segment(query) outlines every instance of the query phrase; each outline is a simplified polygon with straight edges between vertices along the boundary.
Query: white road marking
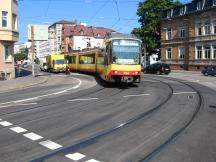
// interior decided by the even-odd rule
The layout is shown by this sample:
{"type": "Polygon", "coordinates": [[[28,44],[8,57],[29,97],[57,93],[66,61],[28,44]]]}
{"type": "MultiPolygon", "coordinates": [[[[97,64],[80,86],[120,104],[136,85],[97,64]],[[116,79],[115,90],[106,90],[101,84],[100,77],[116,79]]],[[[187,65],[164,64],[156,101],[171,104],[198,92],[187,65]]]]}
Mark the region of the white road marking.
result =
{"type": "Polygon", "coordinates": [[[53,95],[55,95],[59,94],[64,93],[70,90],[79,88],[82,83],[83,82],[79,79],[74,77],[71,78],[75,78],[73,79],[78,80],[79,83],[75,86],[64,90],[62,91],[57,92],[43,95],[29,98],[19,100],[11,101],[3,103],[0,103],[0,105],[4,105],[13,103],[17,103],[29,101],[34,100],[45,97],[53,95]]]}
{"type": "Polygon", "coordinates": [[[196,94],[198,92],[177,92],[172,94],[175,94],[173,95],[184,94],[196,94]]]}
{"type": "Polygon", "coordinates": [[[208,82],[204,82],[207,84],[212,84],[214,83],[208,82]]]}
{"type": "Polygon", "coordinates": [[[101,162],[94,159],[91,159],[85,162],[101,162]]]}
{"type": "Polygon", "coordinates": [[[23,128],[19,127],[14,127],[9,129],[11,129],[11,130],[17,133],[20,133],[27,132],[27,130],[23,128]]]}
{"type": "Polygon", "coordinates": [[[144,96],[148,96],[152,94],[139,94],[137,95],[129,95],[123,96],[124,98],[129,97],[133,97],[144,96]]]}
{"type": "Polygon", "coordinates": [[[150,82],[160,82],[160,81],[148,80],[143,80],[145,83],[145,81],[150,82]]]}
{"type": "Polygon", "coordinates": [[[32,132],[30,133],[23,134],[23,136],[24,136],[34,141],[38,140],[43,138],[43,137],[32,132]]]}
{"type": "Polygon", "coordinates": [[[0,110],[2,108],[9,107],[22,106],[32,105],[36,105],[38,103],[28,103],[24,104],[13,104],[15,105],[12,104],[0,106],[0,110]]]}
{"type": "Polygon", "coordinates": [[[45,141],[43,141],[39,143],[39,144],[52,150],[54,150],[62,147],[62,146],[56,143],[49,140],[45,141]]]}
{"type": "Polygon", "coordinates": [[[72,154],[68,154],[64,156],[75,161],[77,161],[85,157],[86,157],[86,156],[80,153],[76,153],[72,154]]]}
{"type": "Polygon", "coordinates": [[[2,121],[1,123],[0,121],[0,125],[5,126],[3,127],[7,127],[13,125],[12,123],[6,121],[2,121]]]}
{"type": "Polygon", "coordinates": [[[0,121],[2,120],[1,118],[0,121]]]}
{"type": "Polygon", "coordinates": [[[13,103],[17,103],[29,101],[38,99],[38,97],[31,97],[33,98],[29,98],[20,100],[13,101],[13,103]]]}
{"type": "Polygon", "coordinates": [[[92,100],[98,100],[98,98],[88,98],[84,99],[77,99],[67,100],[71,102],[75,101],[79,101],[92,100]]]}

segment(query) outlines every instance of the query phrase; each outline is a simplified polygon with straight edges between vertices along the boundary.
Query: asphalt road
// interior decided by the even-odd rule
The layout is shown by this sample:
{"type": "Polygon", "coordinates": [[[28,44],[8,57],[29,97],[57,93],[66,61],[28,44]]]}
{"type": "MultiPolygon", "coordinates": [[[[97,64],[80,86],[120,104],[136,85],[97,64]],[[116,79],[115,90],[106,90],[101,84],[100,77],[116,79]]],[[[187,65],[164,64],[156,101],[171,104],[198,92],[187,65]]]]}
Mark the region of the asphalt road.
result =
{"type": "Polygon", "coordinates": [[[5,162],[34,162],[38,161],[55,162],[71,162],[75,161],[84,162],[135,162],[139,161],[190,162],[216,162],[216,141],[215,137],[216,131],[216,110],[215,91],[202,85],[192,82],[187,82],[179,80],[151,75],[144,75],[141,84],[125,85],[118,85],[110,84],[105,86],[98,80],[91,76],[77,75],[69,76],[57,75],[49,76],[54,78],[51,82],[38,86],[17,91],[0,94],[0,161],[5,162]]]}

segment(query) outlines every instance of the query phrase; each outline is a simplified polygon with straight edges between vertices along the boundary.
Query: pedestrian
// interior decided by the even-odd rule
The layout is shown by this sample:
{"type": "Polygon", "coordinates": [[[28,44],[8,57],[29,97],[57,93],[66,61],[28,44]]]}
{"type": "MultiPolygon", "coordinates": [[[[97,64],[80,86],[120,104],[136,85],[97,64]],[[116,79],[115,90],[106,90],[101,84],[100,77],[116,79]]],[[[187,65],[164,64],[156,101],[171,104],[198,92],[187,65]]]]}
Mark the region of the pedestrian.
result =
{"type": "Polygon", "coordinates": [[[65,75],[70,75],[70,69],[67,65],[66,68],[65,72],[67,74],[65,75]]]}

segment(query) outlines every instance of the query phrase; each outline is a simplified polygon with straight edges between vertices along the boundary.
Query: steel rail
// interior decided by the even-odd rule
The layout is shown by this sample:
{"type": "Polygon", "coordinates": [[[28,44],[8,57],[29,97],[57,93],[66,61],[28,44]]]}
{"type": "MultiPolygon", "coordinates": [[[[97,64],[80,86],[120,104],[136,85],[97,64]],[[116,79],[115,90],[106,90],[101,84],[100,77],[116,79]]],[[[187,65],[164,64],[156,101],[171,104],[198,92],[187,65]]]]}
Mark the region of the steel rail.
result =
{"type": "Polygon", "coordinates": [[[29,162],[42,162],[47,159],[59,153],[65,153],[69,152],[74,151],[81,148],[89,145],[92,144],[97,141],[97,139],[101,138],[112,133],[125,127],[143,118],[144,118],[160,109],[163,105],[164,105],[172,98],[173,94],[173,88],[168,83],[160,81],[162,83],[168,86],[171,91],[166,99],[158,105],[151,109],[130,119],[120,124],[113,127],[97,133],[81,140],[73,144],[66,147],[60,148],[40,157],[36,157],[30,160],[29,162]]]}
{"type": "MultiPolygon", "coordinates": [[[[168,76],[169,80],[170,80],[178,82],[187,86],[194,90],[198,95],[199,99],[198,103],[192,116],[188,122],[182,127],[175,132],[163,143],[159,146],[157,147],[151,152],[142,159],[138,161],[140,162],[148,162],[152,159],[164,148],[174,140],[178,136],[190,125],[197,115],[202,106],[203,100],[202,94],[195,88],[191,85],[182,81],[178,80],[179,79],[169,78],[168,76]]],[[[157,80],[160,81],[162,81],[154,78],[148,77],[151,79],[157,80]]],[[[163,79],[165,79],[164,77],[163,79]]]]}

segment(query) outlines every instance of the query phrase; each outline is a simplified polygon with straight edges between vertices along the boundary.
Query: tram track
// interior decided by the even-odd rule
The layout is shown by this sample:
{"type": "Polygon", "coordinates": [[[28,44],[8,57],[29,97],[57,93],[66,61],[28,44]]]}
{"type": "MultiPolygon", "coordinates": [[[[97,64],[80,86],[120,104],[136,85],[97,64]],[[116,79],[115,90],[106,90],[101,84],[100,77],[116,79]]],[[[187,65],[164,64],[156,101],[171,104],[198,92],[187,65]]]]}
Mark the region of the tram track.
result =
{"type": "MultiPolygon", "coordinates": [[[[187,128],[189,127],[189,126],[195,118],[197,115],[202,106],[203,100],[202,94],[195,88],[191,85],[182,81],[180,81],[176,79],[172,78],[169,78],[169,80],[175,81],[185,85],[189,87],[194,90],[197,94],[199,98],[199,100],[194,112],[192,116],[188,122],[175,132],[163,143],[159,146],[157,147],[151,152],[138,162],[148,162],[152,159],[153,159],[156,154],[158,153],[164,148],[178,136],[187,128]]],[[[149,77],[149,79],[153,79],[155,80],[162,81],[154,78],[149,77]]]]}
{"type": "MultiPolygon", "coordinates": [[[[147,111],[133,117],[117,125],[115,125],[110,128],[105,129],[89,136],[80,139],[80,140],[76,141],[71,145],[67,145],[67,146],[49,153],[43,156],[37,157],[31,160],[33,162],[43,161],[43,160],[56,155],[57,154],[62,153],[66,153],[75,151],[81,148],[84,148],[89,145],[94,143],[100,139],[101,138],[109,135],[112,133],[116,132],[121,129],[133,124],[137,124],[136,120],[137,121],[143,121],[140,119],[148,120],[148,115],[149,117],[159,110],[167,103],[170,101],[173,95],[174,91],[172,84],[171,84],[164,79],[166,81],[156,79],[154,78],[148,78],[152,80],[158,81],[165,85],[169,88],[170,93],[169,94],[161,103],[147,111]]],[[[145,162],[149,161],[160,151],[166,146],[175,138],[185,130],[190,124],[194,119],[198,113],[202,103],[202,98],[201,93],[200,93],[192,86],[191,85],[184,82],[180,82],[179,80],[175,80],[170,78],[168,79],[171,80],[178,82],[187,86],[196,91],[199,97],[199,102],[190,120],[186,124],[176,131],[163,143],[159,146],[154,149],[143,158],[139,158],[141,162],[145,162]]],[[[104,116],[85,125],[83,125],[83,128],[93,125],[97,123],[105,120],[113,116],[108,114],[107,116],[104,116]]],[[[113,94],[108,95],[110,96],[117,96],[126,90],[124,89],[118,89],[118,91],[113,94]]],[[[17,124],[23,124],[27,122],[36,121],[34,120],[28,120],[25,122],[21,122],[17,124]]],[[[98,100],[93,102],[91,103],[94,103],[101,102],[105,100],[98,100]]],[[[98,90],[103,92],[104,87],[102,87],[98,90]]],[[[87,96],[93,92],[88,92],[87,96]]],[[[95,93],[99,92],[95,89],[95,93]]],[[[121,113],[120,109],[117,113],[121,113]]],[[[63,102],[69,99],[68,98],[63,101],[62,102],[63,102]]],[[[61,104],[61,102],[56,102],[56,104],[59,103],[61,104]]],[[[37,120],[41,120],[43,118],[41,118],[37,120]]],[[[78,126],[77,130],[80,129],[78,126]]]]}
{"type": "Polygon", "coordinates": [[[86,146],[92,143],[100,138],[108,135],[129,125],[137,121],[150,115],[155,112],[168,102],[172,97],[173,95],[173,88],[169,84],[165,82],[160,82],[166,85],[170,90],[170,92],[166,99],[158,105],[149,110],[134,117],[120,124],[92,135],[77,142],[72,145],[56,150],[47,154],[43,156],[32,159],[30,162],[40,162],[59,153],[69,152],[70,151],[74,151],[78,149],[86,146]]]}

